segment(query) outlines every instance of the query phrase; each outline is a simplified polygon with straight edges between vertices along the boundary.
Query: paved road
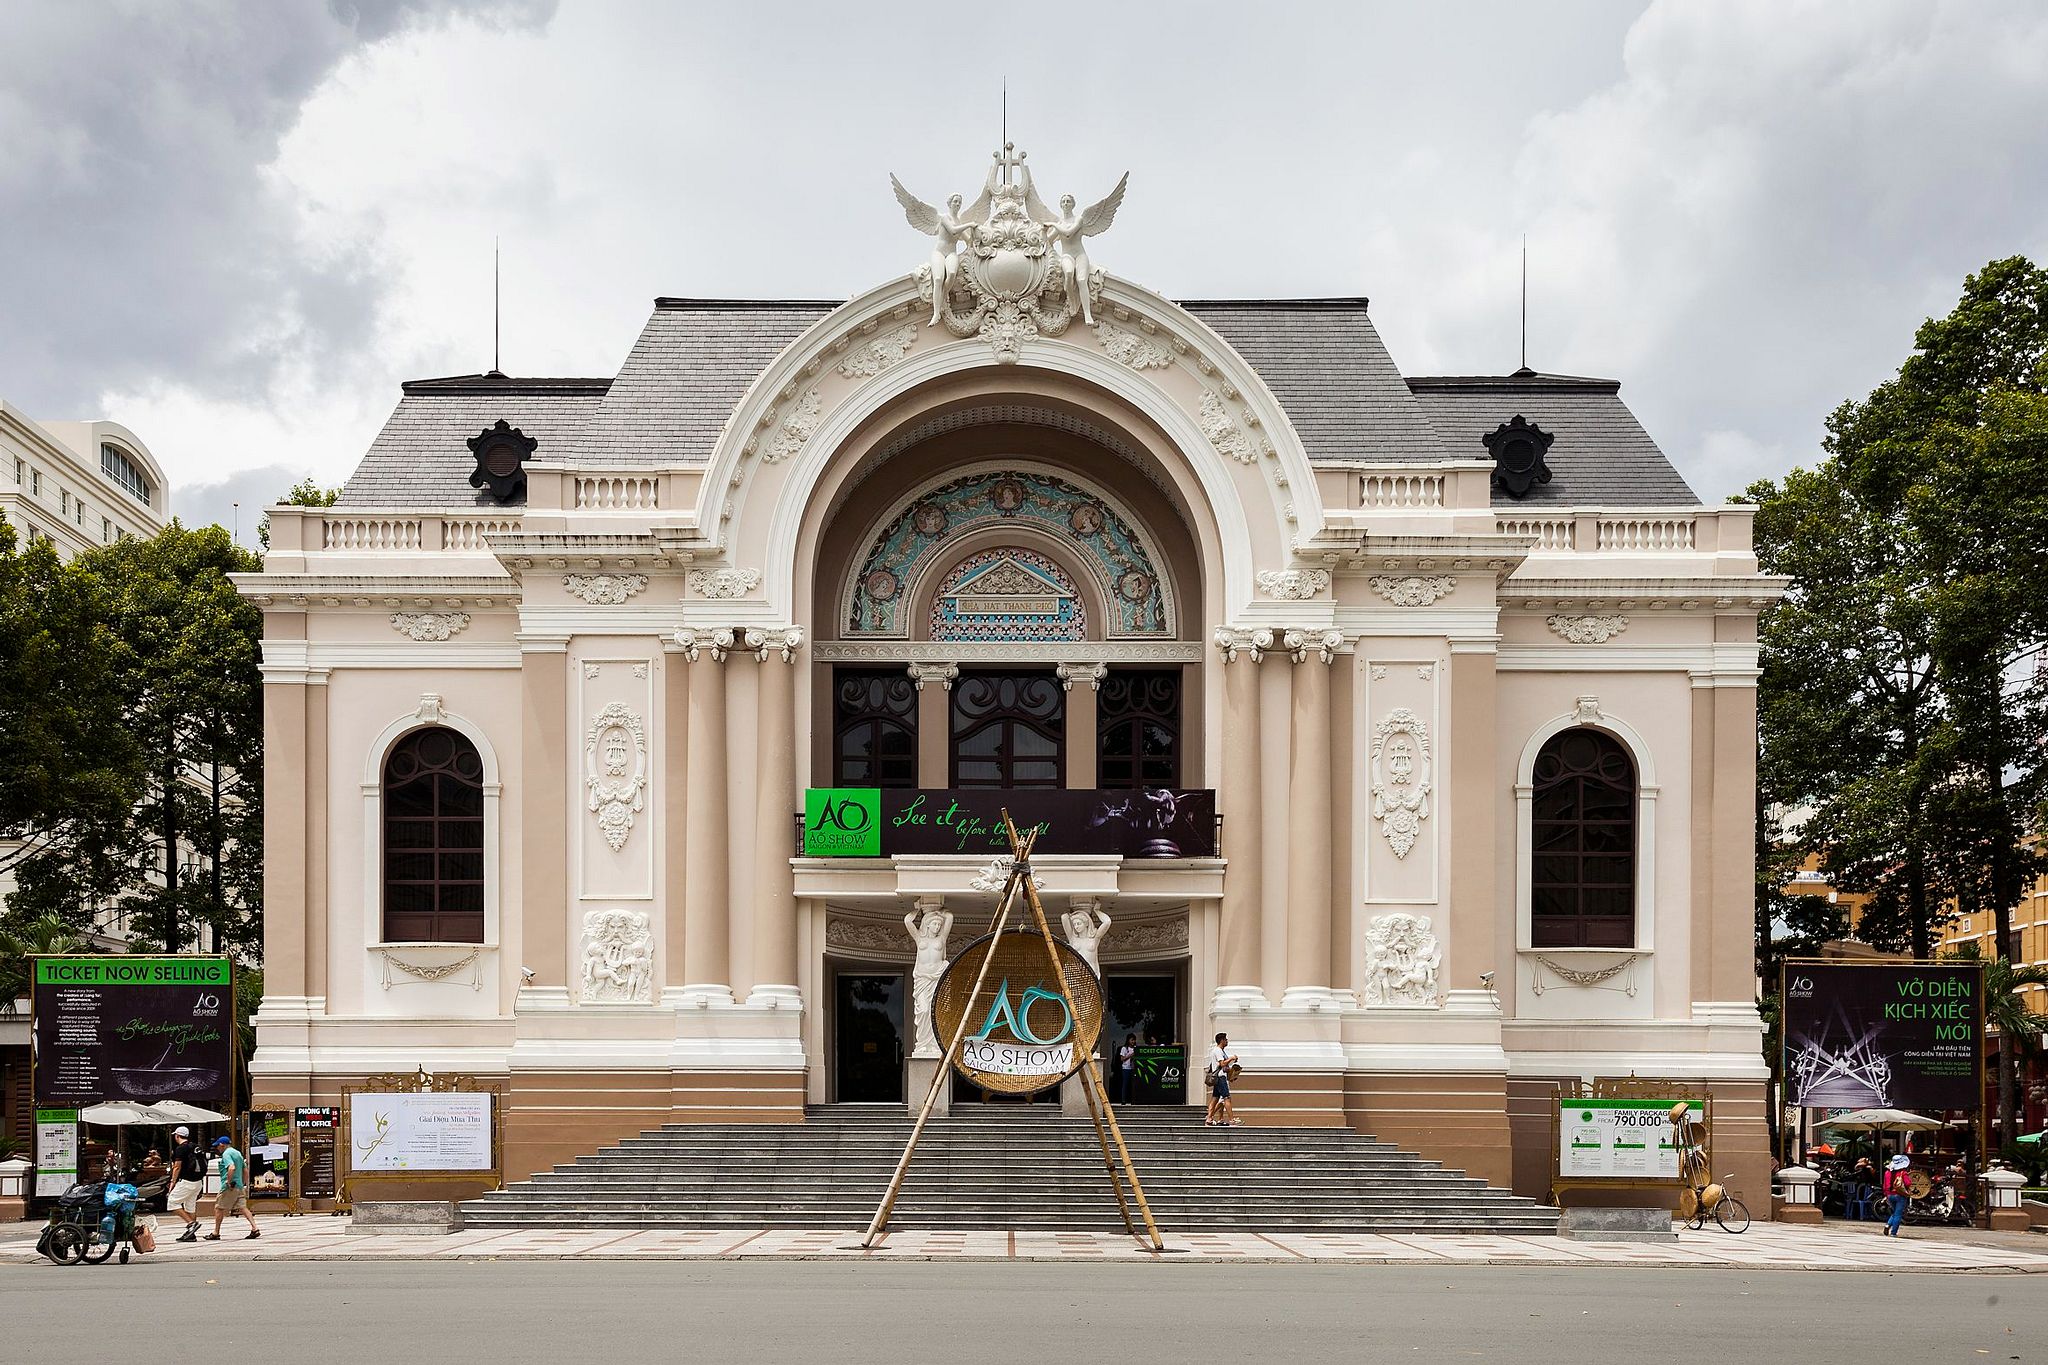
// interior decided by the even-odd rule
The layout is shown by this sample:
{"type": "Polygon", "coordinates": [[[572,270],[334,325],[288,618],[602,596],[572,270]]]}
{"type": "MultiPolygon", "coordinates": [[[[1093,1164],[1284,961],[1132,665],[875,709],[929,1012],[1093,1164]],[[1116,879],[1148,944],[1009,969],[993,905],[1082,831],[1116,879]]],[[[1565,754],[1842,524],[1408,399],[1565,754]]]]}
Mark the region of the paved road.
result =
{"type": "Polygon", "coordinates": [[[1037,1365],[1041,1362],[1342,1362],[1495,1360],[1534,1365],[1683,1360],[1830,1362],[2048,1360],[2048,1276],[1604,1268],[916,1263],[222,1263],[89,1268],[0,1267],[0,1357],[27,1362],[118,1355],[167,1365],[271,1358],[364,1362],[434,1359],[506,1365],[593,1361],[829,1362],[833,1365],[1037,1365]]]}

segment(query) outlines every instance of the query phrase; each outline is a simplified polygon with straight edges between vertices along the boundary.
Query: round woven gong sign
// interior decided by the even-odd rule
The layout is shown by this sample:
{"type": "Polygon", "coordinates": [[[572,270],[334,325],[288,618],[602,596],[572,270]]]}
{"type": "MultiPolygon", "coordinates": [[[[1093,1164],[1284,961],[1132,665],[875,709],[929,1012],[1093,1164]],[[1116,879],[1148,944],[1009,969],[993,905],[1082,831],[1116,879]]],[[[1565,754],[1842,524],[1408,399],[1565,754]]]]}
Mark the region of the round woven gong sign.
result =
{"type": "Polygon", "coordinates": [[[1072,1013],[1063,1000],[1044,938],[1034,932],[1018,931],[983,937],[968,945],[948,966],[934,989],[932,1008],[935,1031],[942,1040],[951,1040],[964,1019],[968,1026],[954,1067],[983,1090],[1020,1095],[1047,1089],[1078,1069],[1092,1055],[1102,1027],[1104,1006],[1100,981],[1077,952],[1061,941],[1054,944],[1072,1013]],[[973,991],[977,976],[983,978],[980,992],[973,991]]]}

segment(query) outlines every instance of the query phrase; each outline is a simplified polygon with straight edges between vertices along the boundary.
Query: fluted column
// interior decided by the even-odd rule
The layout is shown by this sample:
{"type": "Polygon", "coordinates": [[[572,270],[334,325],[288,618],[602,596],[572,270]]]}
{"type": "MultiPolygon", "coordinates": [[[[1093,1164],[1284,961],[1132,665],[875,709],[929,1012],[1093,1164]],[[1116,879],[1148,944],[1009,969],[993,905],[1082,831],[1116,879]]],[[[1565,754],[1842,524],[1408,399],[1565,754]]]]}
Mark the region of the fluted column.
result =
{"type": "Polygon", "coordinates": [[[685,880],[683,953],[685,1001],[695,1004],[730,1003],[727,753],[725,661],[734,641],[731,630],[698,631],[685,628],[675,636],[690,670],[687,706],[691,796],[687,799],[684,842],[685,880]]]}
{"type": "Polygon", "coordinates": [[[1283,641],[1293,661],[1289,790],[1290,821],[1284,1005],[1320,1005],[1330,997],[1331,879],[1331,768],[1329,688],[1329,665],[1342,638],[1338,633],[1289,631],[1283,641]]]}
{"type": "Polygon", "coordinates": [[[790,860],[794,841],[793,813],[796,809],[793,697],[793,663],[803,641],[800,627],[749,630],[746,641],[757,659],[758,740],[754,851],[753,984],[748,1003],[799,1002],[796,905],[790,860]]]}
{"type": "Polygon", "coordinates": [[[1220,908],[1219,957],[1215,1002],[1217,1009],[1263,1001],[1260,909],[1262,852],[1259,663],[1274,642],[1270,631],[1249,631],[1223,627],[1213,637],[1223,657],[1224,689],[1223,743],[1220,770],[1224,849],[1228,862],[1220,908]]]}

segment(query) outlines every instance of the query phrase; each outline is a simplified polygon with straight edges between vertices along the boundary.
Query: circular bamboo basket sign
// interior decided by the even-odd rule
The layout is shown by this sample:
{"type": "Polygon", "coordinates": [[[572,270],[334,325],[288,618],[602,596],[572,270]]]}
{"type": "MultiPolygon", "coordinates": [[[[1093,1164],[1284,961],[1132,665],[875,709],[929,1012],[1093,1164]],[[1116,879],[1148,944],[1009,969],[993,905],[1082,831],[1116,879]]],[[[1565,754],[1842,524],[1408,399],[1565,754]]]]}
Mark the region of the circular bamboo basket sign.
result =
{"type": "Polygon", "coordinates": [[[1013,931],[974,940],[948,966],[934,989],[932,1008],[934,1029],[941,1041],[950,1041],[965,1019],[968,1027],[953,1065],[968,1080],[987,1091],[1023,1096],[1047,1089],[1077,1070],[1093,1053],[1103,1024],[1104,1004],[1099,980],[1081,956],[1063,941],[1054,944],[1072,1013],[1062,999],[1044,938],[1035,932],[1013,931]],[[977,976],[983,978],[980,992],[973,991],[977,976]]]}

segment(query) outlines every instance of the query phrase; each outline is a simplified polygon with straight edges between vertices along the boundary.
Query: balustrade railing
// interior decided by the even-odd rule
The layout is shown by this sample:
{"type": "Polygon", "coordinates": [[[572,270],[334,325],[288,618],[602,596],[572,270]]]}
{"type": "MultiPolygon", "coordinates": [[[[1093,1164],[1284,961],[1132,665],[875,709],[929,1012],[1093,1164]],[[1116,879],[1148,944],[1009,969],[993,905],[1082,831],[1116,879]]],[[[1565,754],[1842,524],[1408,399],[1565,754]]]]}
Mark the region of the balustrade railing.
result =
{"type": "Polygon", "coordinates": [[[1572,517],[1558,518],[1499,518],[1496,522],[1497,531],[1502,534],[1531,537],[1536,541],[1534,548],[1541,551],[1569,551],[1575,549],[1575,522],[1572,517]]]}
{"type": "Polygon", "coordinates": [[[1694,522],[1691,516],[1676,517],[1602,517],[1598,524],[1598,549],[1602,551],[1629,552],[1688,551],[1694,549],[1694,522]]]}
{"type": "Polygon", "coordinates": [[[617,475],[577,475],[574,482],[574,504],[577,510],[656,510],[659,505],[659,478],[655,476],[617,475]]]}

